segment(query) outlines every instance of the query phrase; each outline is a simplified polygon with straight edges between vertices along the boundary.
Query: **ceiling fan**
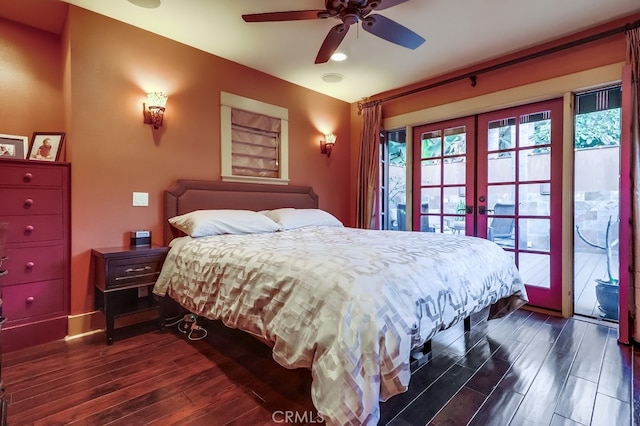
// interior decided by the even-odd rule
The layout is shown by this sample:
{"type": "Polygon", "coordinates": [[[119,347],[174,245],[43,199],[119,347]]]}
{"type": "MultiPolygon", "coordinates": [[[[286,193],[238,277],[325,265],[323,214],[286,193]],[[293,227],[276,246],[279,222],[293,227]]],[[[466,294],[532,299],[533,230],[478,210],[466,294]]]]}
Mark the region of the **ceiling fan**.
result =
{"type": "Polygon", "coordinates": [[[410,0],[325,0],[326,10],[306,10],[260,13],[241,15],[245,22],[269,22],[336,18],[342,22],[331,29],[327,35],[316,57],[315,64],[324,63],[328,61],[344,39],[351,25],[361,21],[364,30],[388,41],[410,49],[416,49],[426,40],[411,30],[388,18],[371,12],[382,10],[404,3],[410,0]]]}

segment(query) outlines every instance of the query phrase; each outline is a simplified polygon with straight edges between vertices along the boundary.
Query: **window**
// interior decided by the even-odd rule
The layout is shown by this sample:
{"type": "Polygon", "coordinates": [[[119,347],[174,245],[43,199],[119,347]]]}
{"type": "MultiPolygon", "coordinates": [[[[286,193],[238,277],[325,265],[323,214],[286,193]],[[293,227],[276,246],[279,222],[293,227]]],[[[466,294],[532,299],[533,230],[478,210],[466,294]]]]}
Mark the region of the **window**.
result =
{"type": "Polygon", "coordinates": [[[406,221],[406,182],[407,163],[406,148],[406,129],[401,129],[385,132],[381,136],[380,163],[380,200],[379,204],[380,208],[380,218],[379,216],[380,229],[397,230],[407,230],[408,228],[406,221]]]}
{"type": "Polygon", "coordinates": [[[229,181],[288,184],[288,109],[224,92],[221,92],[221,176],[223,181],[229,181]]]}

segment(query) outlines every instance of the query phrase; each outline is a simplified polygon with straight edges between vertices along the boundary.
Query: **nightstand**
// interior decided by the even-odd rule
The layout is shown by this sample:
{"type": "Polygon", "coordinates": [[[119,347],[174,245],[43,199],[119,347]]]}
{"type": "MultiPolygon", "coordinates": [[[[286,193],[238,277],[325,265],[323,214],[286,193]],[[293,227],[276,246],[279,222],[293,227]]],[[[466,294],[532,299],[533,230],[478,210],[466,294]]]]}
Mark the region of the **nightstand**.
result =
{"type": "Polygon", "coordinates": [[[138,313],[158,308],[158,304],[152,293],[152,288],[160,272],[169,247],[153,246],[148,247],[117,247],[92,249],[91,256],[92,267],[95,290],[95,307],[104,313],[106,321],[106,336],[108,346],[113,343],[115,328],[115,319],[122,316],[138,313]]]}

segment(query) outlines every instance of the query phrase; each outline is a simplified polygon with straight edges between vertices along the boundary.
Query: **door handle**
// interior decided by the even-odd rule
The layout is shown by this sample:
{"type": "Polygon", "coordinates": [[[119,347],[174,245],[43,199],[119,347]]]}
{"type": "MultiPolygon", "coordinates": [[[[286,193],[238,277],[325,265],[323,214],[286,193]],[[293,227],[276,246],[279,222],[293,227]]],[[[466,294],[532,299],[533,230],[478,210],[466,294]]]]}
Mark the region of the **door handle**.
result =
{"type": "Polygon", "coordinates": [[[486,215],[487,211],[487,210],[486,206],[479,206],[478,211],[478,213],[482,215],[486,215]]]}
{"type": "Polygon", "coordinates": [[[467,205],[465,208],[466,214],[473,214],[474,210],[474,206],[470,205],[467,205]]]}

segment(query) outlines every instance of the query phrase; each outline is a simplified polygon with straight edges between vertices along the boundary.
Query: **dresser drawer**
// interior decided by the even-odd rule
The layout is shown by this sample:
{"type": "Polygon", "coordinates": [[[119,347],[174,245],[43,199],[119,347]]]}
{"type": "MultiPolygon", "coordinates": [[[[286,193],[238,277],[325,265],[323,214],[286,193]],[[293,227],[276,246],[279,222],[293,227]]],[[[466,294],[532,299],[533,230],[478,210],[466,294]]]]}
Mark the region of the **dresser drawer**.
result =
{"type": "Polygon", "coordinates": [[[64,298],[64,291],[63,280],[55,280],[3,287],[3,316],[6,317],[9,323],[27,318],[31,318],[64,311],[65,307],[64,298]]]}
{"type": "Polygon", "coordinates": [[[5,285],[10,285],[29,282],[50,280],[63,278],[64,272],[64,255],[63,246],[53,246],[22,248],[7,248],[6,253],[7,258],[3,264],[9,272],[5,278],[5,285]]]}
{"type": "Polygon", "coordinates": [[[0,168],[0,181],[1,185],[27,187],[46,186],[50,187],[53,186],[60,187],[63,183],[63,168],[41,167],[34,165],[21,165],[3,164],[0,168]]]}
{"type": "Polygon", "coordinates": [[[49,241],[58,241],[63,239],[64,235],[64,220],[62,215],[47,215],[31,216],[27,215],[19,216],[0,216],[0,222],[8,222],[9,224],[6,233],[6,244],[17,243],[49,241]]]}
{"type": "Polygon", "coordinates": [[[24,215],[61,214],[63,209],[63,193],[61,189],[47,189],[37,188],[33,189],[5,188],[0,188],[0,198],[2,202],[0,205],[0,215],[24,215]]]}
{"type": "Polygon", "coordinates": [[[154,283],[158,276],[162,267],[164,257],[160,258],[156,255],[155,256],[131,258],[129,259],[115,259],[108,262],[108,267],[106,287],[107,290],[121,287],[143,283],[154,283]]]}

